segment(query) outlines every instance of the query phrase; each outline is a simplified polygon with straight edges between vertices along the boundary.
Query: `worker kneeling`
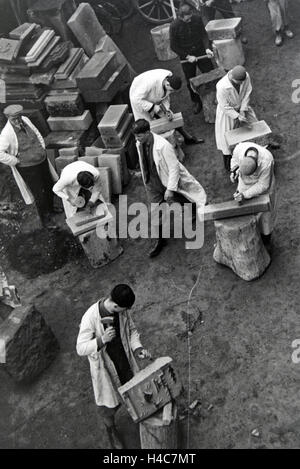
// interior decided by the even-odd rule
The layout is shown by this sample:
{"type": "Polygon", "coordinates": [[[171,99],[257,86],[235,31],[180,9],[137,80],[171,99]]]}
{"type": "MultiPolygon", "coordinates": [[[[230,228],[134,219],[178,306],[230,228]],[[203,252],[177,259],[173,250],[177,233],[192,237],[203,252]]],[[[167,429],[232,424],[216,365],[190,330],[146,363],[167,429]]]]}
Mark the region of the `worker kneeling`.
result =
{"type": "Polygon", "coordinates": [[[276,212],[276,195],[274,171],[274,159],[270,151],[262,146],[249,142],[244,142],[237,145],[234,150],[231,162],[231,171],[230,178],[233,183],[238,180],[237,192],[233,196],[239,203],[243,203],[243,200],[250,199],[265,194],[269,194],[271,205],[270,211],[258,214],[259,227],[264,243],[269,245],[271,238],[271,234],[275,226],[276,212]]]}

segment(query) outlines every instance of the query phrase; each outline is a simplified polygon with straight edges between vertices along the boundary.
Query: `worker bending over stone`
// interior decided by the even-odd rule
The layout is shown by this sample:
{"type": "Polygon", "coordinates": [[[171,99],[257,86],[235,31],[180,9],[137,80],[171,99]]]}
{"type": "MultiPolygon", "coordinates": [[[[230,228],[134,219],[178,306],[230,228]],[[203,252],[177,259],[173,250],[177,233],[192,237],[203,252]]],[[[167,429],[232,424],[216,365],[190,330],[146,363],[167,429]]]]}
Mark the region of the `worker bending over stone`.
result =
{"type": "Polygon", "coordinates": [[[28,118],[22,115],[23,109],[22,105],[10,105],[4,109],[4,114],[8,120],[0,136],[0,162],[11,167],[13,175],[26,204],[31,204],[35,202],[43,224],[47,227],[52,227],[50,216],[52,212],[57,212],[53,206],[53,194],[52,190],[53,184],[58,178],[58,177],[51,163],[47,158],[44,139],[37,129],[28,118]]]}
{"type": "Polygon", "coordinates": [[[0,264],[0,301],[5,304],[13,308],[15,308],[21,305],[21,304],[16,287],[12,285],[9,285],[8,282],[6,275],[0,264]]]}
{"type": "Polygon", "coordinates": [[[289,28],[289,14],[288,10],[289,4],[289,0],[265,0],[270,14],[272,26],[273,31],[275,35],[275,43],[277,46],[281,46],[283,42],[283,34],[288,38],[293,38],[294,36],[293,32],[289,28]]]}
{"type": "Polygon", "coordinates": [[[241,203],[246,200],[265,194],[270,194],[271,207],[270,211],[258,214],[259,225],[263,241],[269,245],[271,238],[271,234],[274,228],[276,216],[276,194],[274,170],[274,160],[270,151],[263,147],[252,142],[244,142],[237,145],[234,150],[231,162],[231,171],[230,178],[233,183],[238,181],[237,191],[234,195],[235,200],[241,203]]]}
{"type": "Polygon", "coordinates": [[[80,206],[83,208],[87,206],[92,207],[100,201],[104,202],[101,192],[101,186],[100,173],[97,168],[83,161],[76,161],[63,168],[60,178],[53,188],[54,193],[58,195],[62,199],[67,219],[71,217],[79,210],[78,198],[83,198],[84,205],[80,206]]]}
{"type": "Polygon", "coordinates": [[[128,285],[121,284],[114,287],[109,295],[103,297],[89,308],[82,318],[77,343],[77,353],[81,356],[88,356],[95,399],[98,410],[99,417],[104,424],[112,447],[116,449],[124,448],[115,424],[115,416],[121,402],[117,388],[129,381],[139,370],[136,358],[144,359],[151,358],[150,354],[142,345],[136,328],[129,311],[135,302],[135,294],[128,285]]]}
{"type": "Polygon", "coordinates": [[[178,14],[178,18],[171,23],[170,30],[170,47],[179,57],[182,62],[182,68],[186,79],[189,92],[194,105],[193,109],[195,114],[199,113],[202,108],[202,104],[200,96],[192,90],[189,80],[197,75],[197,67],[203,74],[210,71],[214,68],[210,58],[214,56],[210,48],[210,43],[200,15],[193,12],[192,8],[188,3],[182,2],[178,14]],[[208,58],[200,59],[197,58],[208,55],[208,58]]]}
{"type": "Polygon", "coordinates": [[[215,134],[217,147],[223,154],[224,165],[226,170],[230,171],[231,150],[226,140],[225,134],[229,131],[244,125],[248,125],[256,121],[257,118],[250,104],[250,98],[252,91],[252,86],[250,77],[243,66],[238,65],[231,70],[218,82],[216,87],[217,91],[216,95],[218,104],[216,113],[215,134]]]}
{"type": "MultiPolygon", "coordinates": [[[[180,77],[173,75],[171,71],[162,69],[153,69],[145,72],[139,75],[134,79],[130,88],[130,101],[135,120],[144,119],[150,122],[155,119],[166,115],[171,121],[173,117],[173,114],[170,108],[170,94],[180,89],[182,85],[182,81],[180,77]]],[[[183,128],[177,128],[176,130],[181,133],[186,144],[193,144],[202,143],[205,141],[190,134],[183,128]]]]}
{"type": "MultiPolygon", "coordinates": [[[[140,166],[148,200],[151,209],[157,209],[157,204],[161,204],[165,201],[169,203],[176,202],[191,202],[195,204],[197,209],[203,209],[206,202],[206,193],[201,185],[186,169],[178,160],[174,148],[165,138],[150,131],[150,125],[148,121],[144,119],[139,119],[133,125],[132,130],[136,138],[139,157],[140,166]]],[[[151,246],[149,253],[149,257],[153,257],[157,256],[165,245],[166,241],[163,237],[162,222],[160,218],[157,236],[151,246]]]]}

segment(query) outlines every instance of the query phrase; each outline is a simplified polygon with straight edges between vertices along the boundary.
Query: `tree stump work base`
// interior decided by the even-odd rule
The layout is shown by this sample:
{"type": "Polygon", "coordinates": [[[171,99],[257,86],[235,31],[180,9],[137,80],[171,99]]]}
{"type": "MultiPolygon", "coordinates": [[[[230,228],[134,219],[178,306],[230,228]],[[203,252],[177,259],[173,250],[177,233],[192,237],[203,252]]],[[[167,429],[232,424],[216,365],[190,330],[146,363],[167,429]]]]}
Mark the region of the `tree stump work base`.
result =
{"type": "Polygon", "coordinates": [[[261,276],[270,264],[271,259],[262,241],[257,222],[257,216],[253,215],[219,220],[214,222],[216,233],[217,244],[213,256],[214,260],[219,263],[230,267],[238,276],[247,281],[253,280],[261,276]]]}

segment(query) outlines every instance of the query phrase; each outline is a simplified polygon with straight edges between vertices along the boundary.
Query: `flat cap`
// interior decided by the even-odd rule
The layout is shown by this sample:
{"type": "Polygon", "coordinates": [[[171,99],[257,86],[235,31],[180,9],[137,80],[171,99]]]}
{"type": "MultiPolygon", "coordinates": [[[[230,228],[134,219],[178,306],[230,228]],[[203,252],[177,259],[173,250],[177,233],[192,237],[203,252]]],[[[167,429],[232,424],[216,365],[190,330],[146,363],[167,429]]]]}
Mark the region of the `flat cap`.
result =
{"type": "Polygon", "coordinates": [[[23,106],[21,105],[10,105],[6,107],[3,112],[5,116],[10,117],[16,116],[22,113],[23,109],[23,106]]]}

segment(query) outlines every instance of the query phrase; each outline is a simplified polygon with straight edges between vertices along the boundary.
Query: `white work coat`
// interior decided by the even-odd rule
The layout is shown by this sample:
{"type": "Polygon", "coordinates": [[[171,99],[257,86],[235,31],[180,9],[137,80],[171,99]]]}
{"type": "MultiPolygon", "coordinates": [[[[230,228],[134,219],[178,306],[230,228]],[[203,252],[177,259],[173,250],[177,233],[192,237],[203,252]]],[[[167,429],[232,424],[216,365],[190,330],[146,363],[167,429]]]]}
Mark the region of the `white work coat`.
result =
{"type": "Polygon", "coordinates": [[[239,174],[237,190],[242,193],[247,200],[263,194],[269,194],[271,205],[270,211],[258,214],[259,226],[261,232],[265,235],[271,234],[275,226],[276,218],[277,199],[276,194],[274,170],[274,160],[270,151],[263,147],[252,142],[244,142],[237,145],[234,150],[231,162],[231,169],[234,169],[240,165],[247,149],[254,146],[258,151],[257,169],[253,174],[246,176],[239,174]]]}
{"type": "Polygon", "coordinates": [[[81,187],[78,182],[77,179],[78,174],[83,171],[88,171],[93,175],[95,180],[90,201],[95,203],[98,199],[104,202],[104,200],[101,194],[101,186],[100,173],[98,169],[86,162],[82,161],[76,161],[71,163],[63,168],[60,178],[53,188],[53,192],[62,199],[66,216],[68,218],[72,217],[77,212],[77,207],[72,205],[67,199],[69,198],[73,202],[78,196],[81,187]]]}
{"type": "MultiPolygon", "coordinates": [[[[187,170],[178,160],[174,148],[166,139],[159,135],[152,133],[154,139],[153,146],[153,157],[159,177],[162,183],[168,190],[180,193],[190,201],[196,203],[198,207],[204,206],[206,202],[206,195],[205,191],[201,185],[187,170]]],[[[145,181],[142,155],[140,146],[142,145],[137,141],[137,148],[139,156],[139,160],[143,179],[145,185],[145,181]]]]}
{"type": "Polygon", "coordinates": [[[228,131],[232,130],[237,126],[239,113],[242,111],[247,111],[247,116],[249,123],[256,122],[257,118],[253,110],[249,104],[252,87],[250,78],[248,72],[245,81],[241,84],[239,94],[229,79],[228,73],[217,83],[216,88],[217,106],[215,128],[215,135],[217,147],[224,155],[231,155],[231,150],[227,143],[225,135],[228,131]]]}
{"type": "Polygon", "coordinates": [[[144,119],[149,122],[152,120],[149,113],[154,104],[159,104],[163,103],[166,109],[170,109],[170,91],[164,92],[163,84],[164,79],[172,74],[172,72],[164,69],[156,69],[147,71],[139,75],[134,79],[130,88],[130,101],[134,117],[135,120],[144,119]]]}
{"type": "MultiPolygon", "coordinates": [[[[121,385],[114,365],[106,351],[106,344],[97,352],[97,338],[102,338],[104,333],[104,329],[99,312],[99,301],[90,307],[83,316],[81,321],[79,334],[77,340],[77,353],[81,356],[88,356],[96,405],[112,408],[116,407],[120,401],[120,397],[117,388],[121,385]]],[[[120,333],[123,346],[133,373],[136,374],[139,370],[138,366],[133,353],[137,349],[142,347],[139,336],[134,323],[129,312],[126,311],[119,314],[120,326],[120,333]]]]}
{"type": "MultiPolygon", "coordinates": [[[[18,141],[17,136],[11,123],[8,120],[0,135],[0,163],[10,166],[14,177],[25,203],[30,204],[34,203],[34,198],[29,188],[26,184],[16,167],[18,161],[17,157],[19,150],[18,141]]],[[[42,136],[38,130],[27,117],[23,116],[22,117],[23,122],[28,125],[36,135],[44,150],[45,148],[45,143],[42,136]]],[[[58,181],[58,176],[52,164],[48,159],[50,173],[54,181],[58,181]]]]}

